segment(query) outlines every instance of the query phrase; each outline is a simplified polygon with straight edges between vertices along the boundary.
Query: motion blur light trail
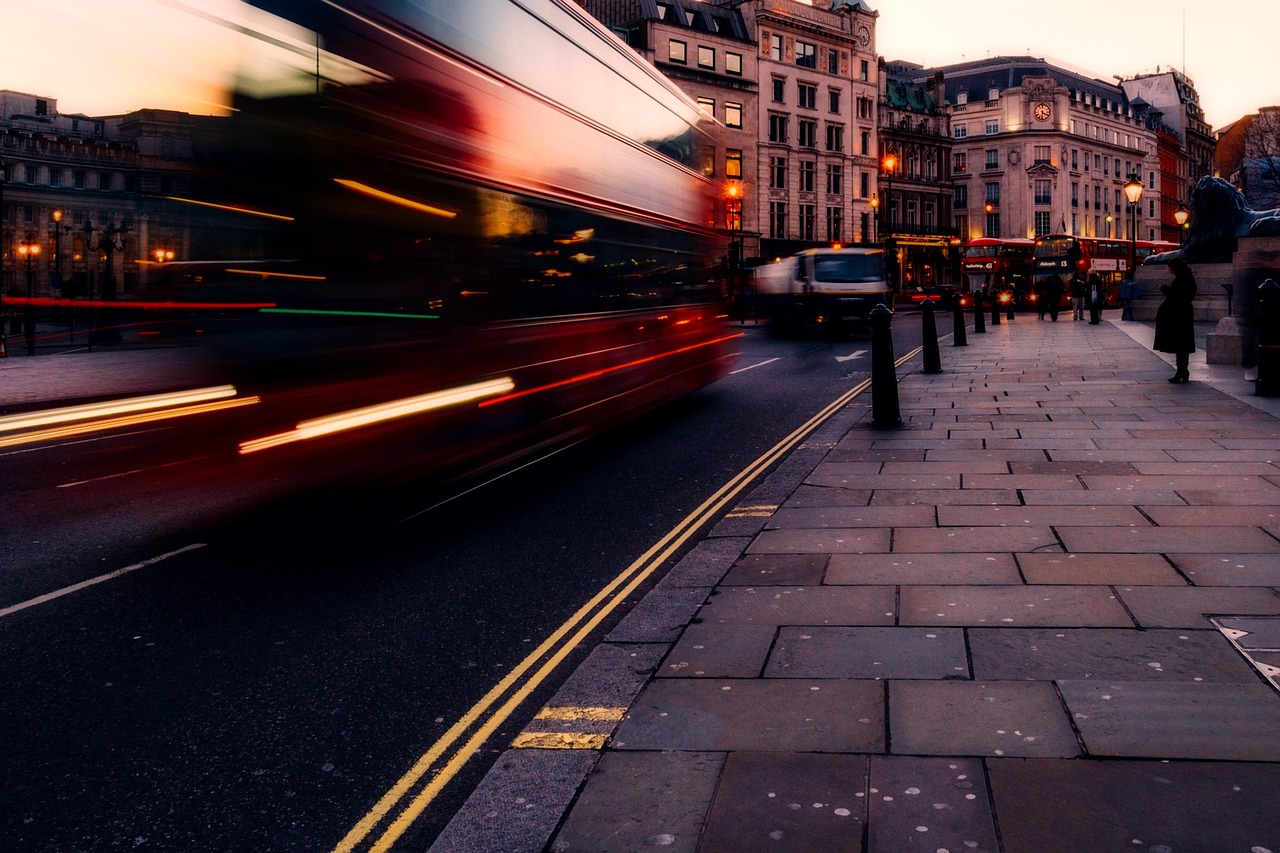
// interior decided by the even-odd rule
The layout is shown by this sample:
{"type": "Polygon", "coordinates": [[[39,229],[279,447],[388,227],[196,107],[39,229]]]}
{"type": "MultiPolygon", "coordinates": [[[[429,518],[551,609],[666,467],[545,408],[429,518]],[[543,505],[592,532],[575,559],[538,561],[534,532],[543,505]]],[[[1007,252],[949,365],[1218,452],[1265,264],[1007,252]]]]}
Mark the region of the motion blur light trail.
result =
{"type": "Polygon", "coordinates": [[[511,393],[481,402],[479,406],[484,407],[524,397],[536,393],[608,375],[626,369],[707,346],[716,346],[733,339],[742,337],[744,333],[737,333],[631,361],[608,368],[591,371],[551,383],[511,393]]]}
{"type": "Polygon", "coordinates": [[[208,402],[92,420],[22,433],[0,438],[0,448],[65,438],[73,436],[148,423],[252,405],[261,401],[255,396],[208,402]]]}
{"type": "Polygon", "coordinates": [[[0,417],[0,432],[10,431],[86,419],[195,403],[232,397],[237,393],[234,386],[225,385],[184,391],[115,400],[22,414],[0,417]]]}
{"type": "Polygon", "coordinates": [[[502,378],[389,402],[299,423],[294,430],[241,443],[239,452],[243,455],[291,443],[383,422],[388,420],[438,409],[509,391],[515,386],[510,378],[502,378]]]}

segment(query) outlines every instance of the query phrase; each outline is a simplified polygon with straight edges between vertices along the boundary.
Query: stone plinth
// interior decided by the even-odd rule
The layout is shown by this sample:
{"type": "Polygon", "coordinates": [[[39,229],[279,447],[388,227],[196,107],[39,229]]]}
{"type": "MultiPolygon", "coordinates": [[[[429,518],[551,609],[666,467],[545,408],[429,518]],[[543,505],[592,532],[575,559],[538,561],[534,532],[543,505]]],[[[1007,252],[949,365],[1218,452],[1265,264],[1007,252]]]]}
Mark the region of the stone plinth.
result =
{"type": "MultiPolygon", "coordinates": [[[[1220,321],[1253,309],[1257,301],[1250,298],[1259,284],[1267,278],[1280,279],[1280,236],[1239,237],[1238,247],[1229,263],[1189,263],[1199,288],[1193,305],[1196,322],[1219,322],[1206,345],[1210,363],[1240,364],[1238,330],[1234,321],[1223,325],[1220,321]]],[[[1173,279],[1166,264],[1148,264],[1138,266],[1134,274],[1140,293],[1132,306],[1134,320],[1153,320],[1162,298],[1159,287],[1173,279]]]]}
{"type": "Polygon", "coordinates": [[[1206,362],[1212,364],[1241,364],[1240,340],[1241,336],[1235,316],[1226,316],[1219,320],[1215,329],[1206,336],[1206,362]]]}

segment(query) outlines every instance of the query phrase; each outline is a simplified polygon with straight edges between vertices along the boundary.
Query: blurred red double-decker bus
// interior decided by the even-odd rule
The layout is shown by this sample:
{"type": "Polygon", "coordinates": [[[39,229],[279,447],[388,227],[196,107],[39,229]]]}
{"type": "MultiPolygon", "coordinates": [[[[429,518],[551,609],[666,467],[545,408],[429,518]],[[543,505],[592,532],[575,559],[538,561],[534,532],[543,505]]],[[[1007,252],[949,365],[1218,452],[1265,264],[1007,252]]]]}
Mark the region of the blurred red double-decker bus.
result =
{"type": "Polygon", "coordinates": [[[1031,290],[1035,243],[1028,239],[1006,238],[976,238],[962,246],[961,269],[964,292],[970,294],[981,291],[994,298],[1006,297],[1019,302],[1028,302],[1031,290]]]}

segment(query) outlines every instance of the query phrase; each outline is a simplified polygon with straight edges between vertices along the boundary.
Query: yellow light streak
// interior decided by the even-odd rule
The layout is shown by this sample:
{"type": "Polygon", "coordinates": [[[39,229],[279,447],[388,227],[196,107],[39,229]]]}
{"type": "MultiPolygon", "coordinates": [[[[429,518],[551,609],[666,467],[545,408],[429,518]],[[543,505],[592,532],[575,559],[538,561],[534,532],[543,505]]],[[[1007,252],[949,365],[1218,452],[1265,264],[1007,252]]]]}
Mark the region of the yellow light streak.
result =
{"type": "Polygon", "coordinates": [[[226,268],[225,272],[233,274],[246,275],[258,277],[265,279],[271,278],[280,279],[312,281],[323,281],[327,280],[327,276],[283,273],[260,270],[233,268],[226,268]]]}
{"type": "Polygon", "coordinates": [[[457,217],[457,212],[419,202],[378,189],[353,180],[334,178],[335,182],[350,189],[394,204],[445,218],[453,218],[457,217]]]}
{"type": "Polygon", "coordinates": [[[168,200],[217,209],[284,221],[292,222],[296,219],[290,216],[270,213],[240,206],[221,204],[180,197],[164,196],[168,200]]]}
{"type": "Polygon", "coordinates": [[[177,392],[136,397],[0,417],[0,432],[5,432],[100,417],[234,397],[237,392],[233,385],[223,385],[177,392]]]}
{"type": "Polygon", "coordinates": [[[375,405],[301,422],[294,430],[240,443],[240,451],[242,455],[335,433],[360,428],[393,419],[426,412],[512,391],[515,386],[511,378],[501,378],[375,405]]]}
{"type": "Polygon", "coordinates": [[[256,396],[196,404],[182,407],[137,413],[67,425],[8,436],[0,438],[0,448],[61,439],[89,433],[195,415],[256,404],[261,400],[256,396]]]}

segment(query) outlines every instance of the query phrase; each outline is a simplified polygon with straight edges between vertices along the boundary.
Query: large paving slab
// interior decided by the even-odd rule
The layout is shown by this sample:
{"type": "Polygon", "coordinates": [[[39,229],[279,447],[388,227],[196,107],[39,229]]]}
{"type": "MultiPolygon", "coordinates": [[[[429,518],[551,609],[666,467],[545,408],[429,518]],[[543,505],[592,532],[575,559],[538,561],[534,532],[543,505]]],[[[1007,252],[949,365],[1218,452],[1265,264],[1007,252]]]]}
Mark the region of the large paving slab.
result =
{"type": "Polygon", "coordinates": [[[880,627],[799,627],[781,629],[764,671],[765,677],[792,678],[890,679],[926,679],[969,678],[964,632],[957,628],[880,627]]]}
{"type": "Polygon", "coordinates": [[[1040,586],[903,586],[899,598],[899,624],[927,626],[1018,627],[1051,626],[1074,627],[1133,627],[1133,621],[1108,587],[1053,585],[1040,586]]]}
{"type": "Polygon", "coordinates": [[[933,553],[853,554],[832,555],[826,574],[826,583],[832,585],[883,584],[904,585],[975,584],[1023,584],[1013,554],[972,552],[956,553],[937,552],[933,553]]]}
{"type": "Polygon", "coordinates": [[[1257,676],[1250,665],[1218,630],[1156,629],[1090,629],[969,629],[968,636],[975,680],[1052,680],[1115,679],[1133,681],[1254,682],[1257,676]]]}
{"type": "Polygon", "coordinates": [[[1140,627],[1146,628],[1169,627],[1205,628],[1208,616],[1225,614],[1242,615],[1280,615],[1280,597],[1274,589],[1258,587],[1220,587],[1116,586],[1116,592],[1140,627]]]}
{"type": "Polygon", "coordinates": [[[800,554],[811,553],[824,554],[847,553],[888,553],[890,543],[890,531],[886,529],[868,528],[837,528],[829,529],[765,530],[748,547],[748,554],[800,554]]]}
{"type": "Polygon", "coordinates": [[[734,751],[738,750],[873,753],[885,751],[884,683],[875,681],[832,681],[801,679],[710,679],[706,680],[660,679],[651,682],[636,700],[613,737],[612,748],[622,750],[734,751]]]}
{"type": "Polygon", "coordinates": [[[1151,521],[1135,508],[1110,505],[1086,505],[1065,508],[1054,506],[946,506],[937,508],[937,526],[942,527],[972,527],[1040,526],[1047,527],[1112,525],[1151,526],[1151,521]]]}
{"type": "Polygon", "coordinates": [[[1189,683],[1104,681],[1061,680],[1057,683],[1089,755],[1096,757],[1188,759],[1280,762],[1280,704],[1273,689],[1256,680],[1248,683],[1189,683]]]}
{"type": "Polygon", "coordinates": [[[745,554],[736,561],[721,582],[721,586],[756,586],[771,585],[794,586],[816,586],[822,583],[826,573],[829,556],[824,554],[780,555],[766,554],[745,554]]]}
{"type": "Polygon", "coordinates": [[[768,624],[709,624],[696,622],[687,627],[664,660],[656,675],[660,677],[703,678],[753,678],[761,675],[777,634],[776,626],[768,624]]]}
{"type": "Polygon", "coordinates": [[[891,586],[853,588],[832,586],[794,587],[761,586],[757,587],[720,587],[697,614],[703,624],[748,624],[774,626],[789,625],[813,626],[828,625],[891,625],[895,616],[895,589],[891,586]]]}
{"type": "MultiPolygon", "coordinates": [[[[1163,527],[1208,526],[1264,526],[1280,523],[1280,500],[1270,505],[1186,506],[1152,506],[1144,510],[1156,524],[1163,527]]],[[[1276,542],[1276,550],[1280,552],[1280,542],[1276,542]]]]}
{"type": "Polygon", "coordinates": [[[1134,553],[1219,553],[1226,546],[1239,553],[1274,553],[1280,546],[1276,539],[1256,527],[1206,526],[1202,527],[1060,527],[1057,532],[1069,552],[1134,553]]]}
{"type": "Polygon", "coordinates": [[[953,552],[1032,551],[1045,548],[1060,549],[1059,540],[1050,527],[1043,525],[1030,525],[1003,528],[981,527],[953,528],[906,528],[895,530],[893,540],[893,551],[906,553],[929,552],[953,552]]]}
{"type": "Polygon", "coordinates": [[[1162,554],[1021,553],[1015,556],[1027,584],[1064,584],[1097,585],[1125,584],[1140,585],[1168,585],[1185,586],[1188,582],[1162,554]]]}
{"type": "Polygon", "coordinates": [[[765,752],[735,752],[728,755],[711,807],[699,853],[739,853],[758,850],[806,850],[839,853],[861,853],[867,810],[867,756],[800,754],[765,752]]]}
{"type": "MultiPolygon", "coordinates": [[[[1267,764],[1129,761],[1074,761],[1006,758],[986,760],[987,772],[1005,851],[1044,853],[1099,853],[1106,851],[1177,853],[1181,851],[1241,851],[1257,853],[1280,850],[1280,766],[1267,764]]],[[[948,848],[957,853],[965,848],[948,848]]]]}
{"type": "Polygon", "coordinates": [[[937,521],[935,508],[924,505],[895,507],[873,506],[842,506],[799,508],[784,507],[777,510],[766,524],[768,529],[785,528],[791,529],[812,528],[848,528],[871,527],[877,528],[917,526],[934,527],[937,521]]]}
{"type": "Polygon", "coordinates": [[[720,753],[606,751],[590,775],[570,814],[548,849],[566,851],[617,851],[621,853],[640,853],[658,848],[681,853],[696,853],[705,822],[707,803],[711,801],[725,758],[720,753]]]}
{"type": "Polygon", "coordinates": [[[1081,753],[1066,712],[1052,683],[1032,682],[889,681],[890,753],[902,755],[1073,757],[1081,753]]]}
{"type": "Polygon", "coordinates": [[[1197,586],[1271,586],[1280,587],[1280,553],[1252,554],[1218,553],[1214,554],[1168,554],[1168,559],[1197,586]]]}
{"type": "Polygon", "coordinates": [[[999,849],[981,761],[977,759],[897,756],[872,756],[870,760],[868,853],[901,853],[905,851],[994,851],[999,849]]]}
{"type": "Polygon", "coordinates": [[[1021,503],[1016,489],[884,489],[874,491],[870,500],[871,506],[908,506],[921,504],[931,507],[945,505],[1006,505],[1015,506],[1021,503]]]}

